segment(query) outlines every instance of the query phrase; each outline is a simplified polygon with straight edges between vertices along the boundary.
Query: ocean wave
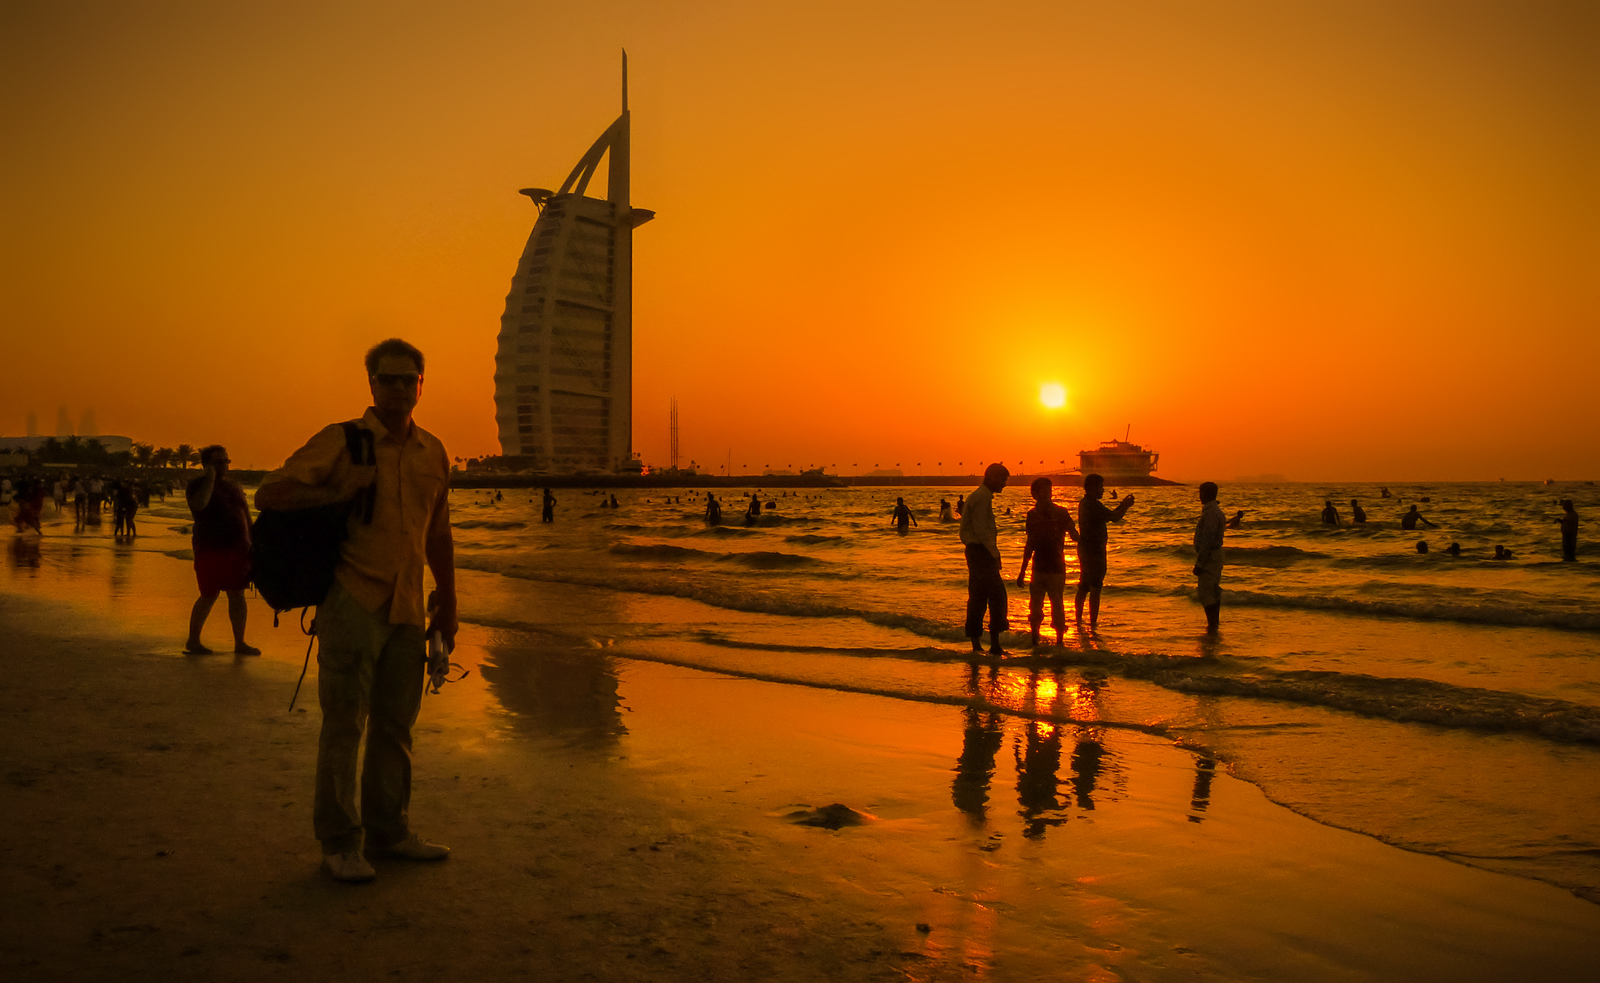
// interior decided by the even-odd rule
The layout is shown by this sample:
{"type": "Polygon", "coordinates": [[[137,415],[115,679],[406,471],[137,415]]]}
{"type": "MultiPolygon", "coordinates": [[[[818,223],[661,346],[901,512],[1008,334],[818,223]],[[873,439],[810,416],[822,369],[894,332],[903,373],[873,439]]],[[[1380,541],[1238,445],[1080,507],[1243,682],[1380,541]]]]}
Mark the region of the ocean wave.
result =
{"type": "MultiPolygon", "coordinates": [[[[1383,677],[1333,671],[1239,669],[1217,660],[1149,653],[1127,654],[1100,648],[1008,657],[1002,661],[1007,668],[1089,667],[1187,694],[1229,696],[1328,708],[1401,723],[1421,723],[1448,728],[1530,733],[1559,743],[1600,745],[1600,707],[1421,679],[1383,677]]],[[[732,666],[718,660],[632,650],[623,638],[610,652],[615,656],[678,665],[726,675],[914,701],[964,706],[1061,724],[1123,727],[1174,738],[1211,729],[1207,726],[1073,718],[1071,709],[1057,713],[1035,705],[1001,702],[981,696],[940,693],[885,684],[866,686],[807,676],[803,658],[788,672],[732,666]]],[[[931,647],[830,647],[742,642],[703,632],[696,639],[716,647],[759,651],[966,663],[975,660],[969,652],[931,647]]],[[[552,635],[551,626],[478,619],[468,619],[492,627],[524,630],[541,637],[552,635]]],[[[976,661],[994,663],[1001,661],[982,656],[976,661]]]]}
{"type": "Polygon", "coordinates": [[[799,545],[818,545],[826,543],[841,542],[845,540],[844,536],[812,534],[804,534],[800,535],[793,535],[785,537],[785,542],[793,543],[799,545]]]}
{"type": "Polygon", "coordinates": [[[729,562],[757,569],[784,569],[825,564],[827,562],[810,557],[773,551],[757,551],[759,552],[723,554],[717,558],[718,562],[729,562]]]}
{"type": "Polygon", "coordinates": [[[650,576],[628,571],[589,572],[581,567],[565,567],[559,570],[528,565],[514,559],[469,554],[457,556],[457,566],[535,582],[555,583],[684,598],[727,610],[805,618],[850,617],[883,627],[901,628],[934,640],[967,642],[960,626],[909,613],[887,612],[817,601],[805,593],[776,593],[675,576],[650,576]]]}
{"type": "MultiPolygon", "coordinates": [[[[1329,554],[1282,545],[1254,546],[1230,546],[1225,546],[1225,561],[1230,565],[1273,567],[1282,567],[1305,560],[1324,560],[1329,558],[1329,554]]],[[[1192,560],[1195,555],[1193,546],[1183,543],[1168,544],[1154,544],[1137,547],[1133,552],[1160,555],[1192,560]]]]}
{"type": "MultiPolygon", "coordinates": [[[[1521,627],[1536,627],[1588,631],[1600,631],[1600,613],[1593,610],[1552,609],[1553,598],[1540,598],[1535,606],[1520,606],[1508,602],[1504,594],[1489,594],[1479,603],[1442,600],[1374,600],[1324,595],[1283,595],[1241,590],[1224,590],[1224,603],[1230,605],[1276,607],[1344,612],[1361,615],[1397,617],[1421,620],[1436,620],[1521,627]]],[[[1456,589],[1448,594],[1453,597],[1472,596],[1471,592],[1456,589]]]]}
{"type": "Polygon", "coordinates": [[[524,521],[510,520],[468,519],[451,522],[452,527],[462,529],[482,529],[494,531],[500,531],[525,528],[528,524],[524,521]]]}
{"type": "Polygon", "coordinates": [[[610,554],[645,560],[666,560],[673,561],[696,560],[709,560],[721,555],[686,547],[664,544],[642,544],[616,543],[609,548],[610,554]]]}
{"type": "Polygon", "coordinates": [[[810,566],[823,565],[825,561],[802,555],[771,551],[720,553],[669,544],[642,544],[618,543],[609,548],[610,554],[641,560],[685,562],[690,561],[707,561],[736,564],[754,569],[785,569],[810,566]]]}

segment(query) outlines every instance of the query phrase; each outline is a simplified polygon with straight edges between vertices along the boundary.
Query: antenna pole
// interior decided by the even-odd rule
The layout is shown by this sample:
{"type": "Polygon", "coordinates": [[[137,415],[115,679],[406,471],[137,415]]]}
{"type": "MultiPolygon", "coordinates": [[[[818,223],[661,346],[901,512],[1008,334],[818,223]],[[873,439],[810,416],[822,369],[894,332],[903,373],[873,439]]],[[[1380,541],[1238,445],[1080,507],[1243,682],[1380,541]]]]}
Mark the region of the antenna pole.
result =
{"type": "Polygon", "coordinates": [[[622,110],[625,114],[628,110],[628,91],[627,68],[627,56],[625,48],[622,51],[622,110]]]}

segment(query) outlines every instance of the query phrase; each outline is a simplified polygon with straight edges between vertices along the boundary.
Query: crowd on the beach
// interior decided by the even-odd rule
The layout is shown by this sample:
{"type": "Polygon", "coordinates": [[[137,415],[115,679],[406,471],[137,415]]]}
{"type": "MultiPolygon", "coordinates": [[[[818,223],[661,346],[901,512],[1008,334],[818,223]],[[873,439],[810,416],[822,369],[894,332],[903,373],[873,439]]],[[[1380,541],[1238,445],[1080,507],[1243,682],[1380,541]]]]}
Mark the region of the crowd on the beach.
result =
{"type": "Polygon", "coordinates": [[[111,477],[98,472],[62,473],[53,476],[24,472],[0,475],[0,508],[12,508],[11,521],[19,534],[31,528],[39,536],[44,535],[42,524],[48,502],[53,504],[54,515],[64,513],[69,497],[73,507],[76,531],[101,524],[107,511],[113,519],[113,536],[119,540],[137,535],[135,519],[140,508],[148,508],[152,494],[164,499],[171,486],[163,481],[111,477]]]}

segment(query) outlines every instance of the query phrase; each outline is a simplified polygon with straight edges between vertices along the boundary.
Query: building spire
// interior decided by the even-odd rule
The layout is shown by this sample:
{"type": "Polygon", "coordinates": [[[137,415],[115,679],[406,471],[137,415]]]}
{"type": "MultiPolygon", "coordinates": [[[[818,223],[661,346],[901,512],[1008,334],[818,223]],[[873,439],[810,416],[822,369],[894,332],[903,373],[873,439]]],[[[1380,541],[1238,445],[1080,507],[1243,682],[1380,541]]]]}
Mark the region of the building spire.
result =
{"type": "Polygon", "coordinates": [[[627,54],[625,48],[622,51],[622,110],[625,114],[628,110],[628,91],[627,68],[627,54]]]}

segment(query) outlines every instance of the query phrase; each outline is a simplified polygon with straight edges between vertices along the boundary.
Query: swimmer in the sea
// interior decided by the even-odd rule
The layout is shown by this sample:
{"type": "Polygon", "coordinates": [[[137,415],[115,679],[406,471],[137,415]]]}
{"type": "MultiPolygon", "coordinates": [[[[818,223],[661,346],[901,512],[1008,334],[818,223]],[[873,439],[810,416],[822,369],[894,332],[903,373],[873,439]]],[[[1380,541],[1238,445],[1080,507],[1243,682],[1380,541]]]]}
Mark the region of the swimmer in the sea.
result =
{"type": "Polygon", "coordinates": [[[1367,519],[1366,513],[1359,505],[1357,499],[1352,499],[1350,503],[1352,511],[1352,522],[1356,524],[1364,524],[1367,519]]]}
{"type": "Polygon", "coordinates": [[[1452,556],[1459,556],[1461,553],[1461,548],[1459,542],[1452,542],[1449,547],[1442,551],[1452,556]]]}
{"type": "Polygon", "coordinates": [[[1243,519],[1246,510],[1238,510],[1234,516],[1226,522],[1226,528],[1231,529],[1241,529],[1243,519]]]}
{"type": "Polygon", "coordinates": [[[1338,526],[1340,522],[1339,514],[1334,506],[1332,505],[1331,500],[1327,500],[1321,514],[1321,522],[1326,525],[1338,526]]]}
{"type": "Polygon", "coordinates": [[[1503,545],[1497,544],[1495,547],[1495,552],[1492,559],[1497,560],[1507,560],[1511,558],[1513,554],[1510,550],[1505,548],[1503,545]]]}
{"type": "Polygon", "coordinates": [[[904,533],[908,531],[908,524],[917,525],[916,520],[910,509],[906,506],[903,498],[897,498],[897,504],[892,513],[891,520],[897,524],[900,532],[904,533]]]}
{"type": "Polygon", "coordinates": [[[1434,524],[1421,515],[1418,510],[1417,505],[1413,504],[1410,510],[1402,516],[1401,523],[1403,530],[1414,530],[1419,522],[1429,528],[1437,528],[1434,524]]]}

